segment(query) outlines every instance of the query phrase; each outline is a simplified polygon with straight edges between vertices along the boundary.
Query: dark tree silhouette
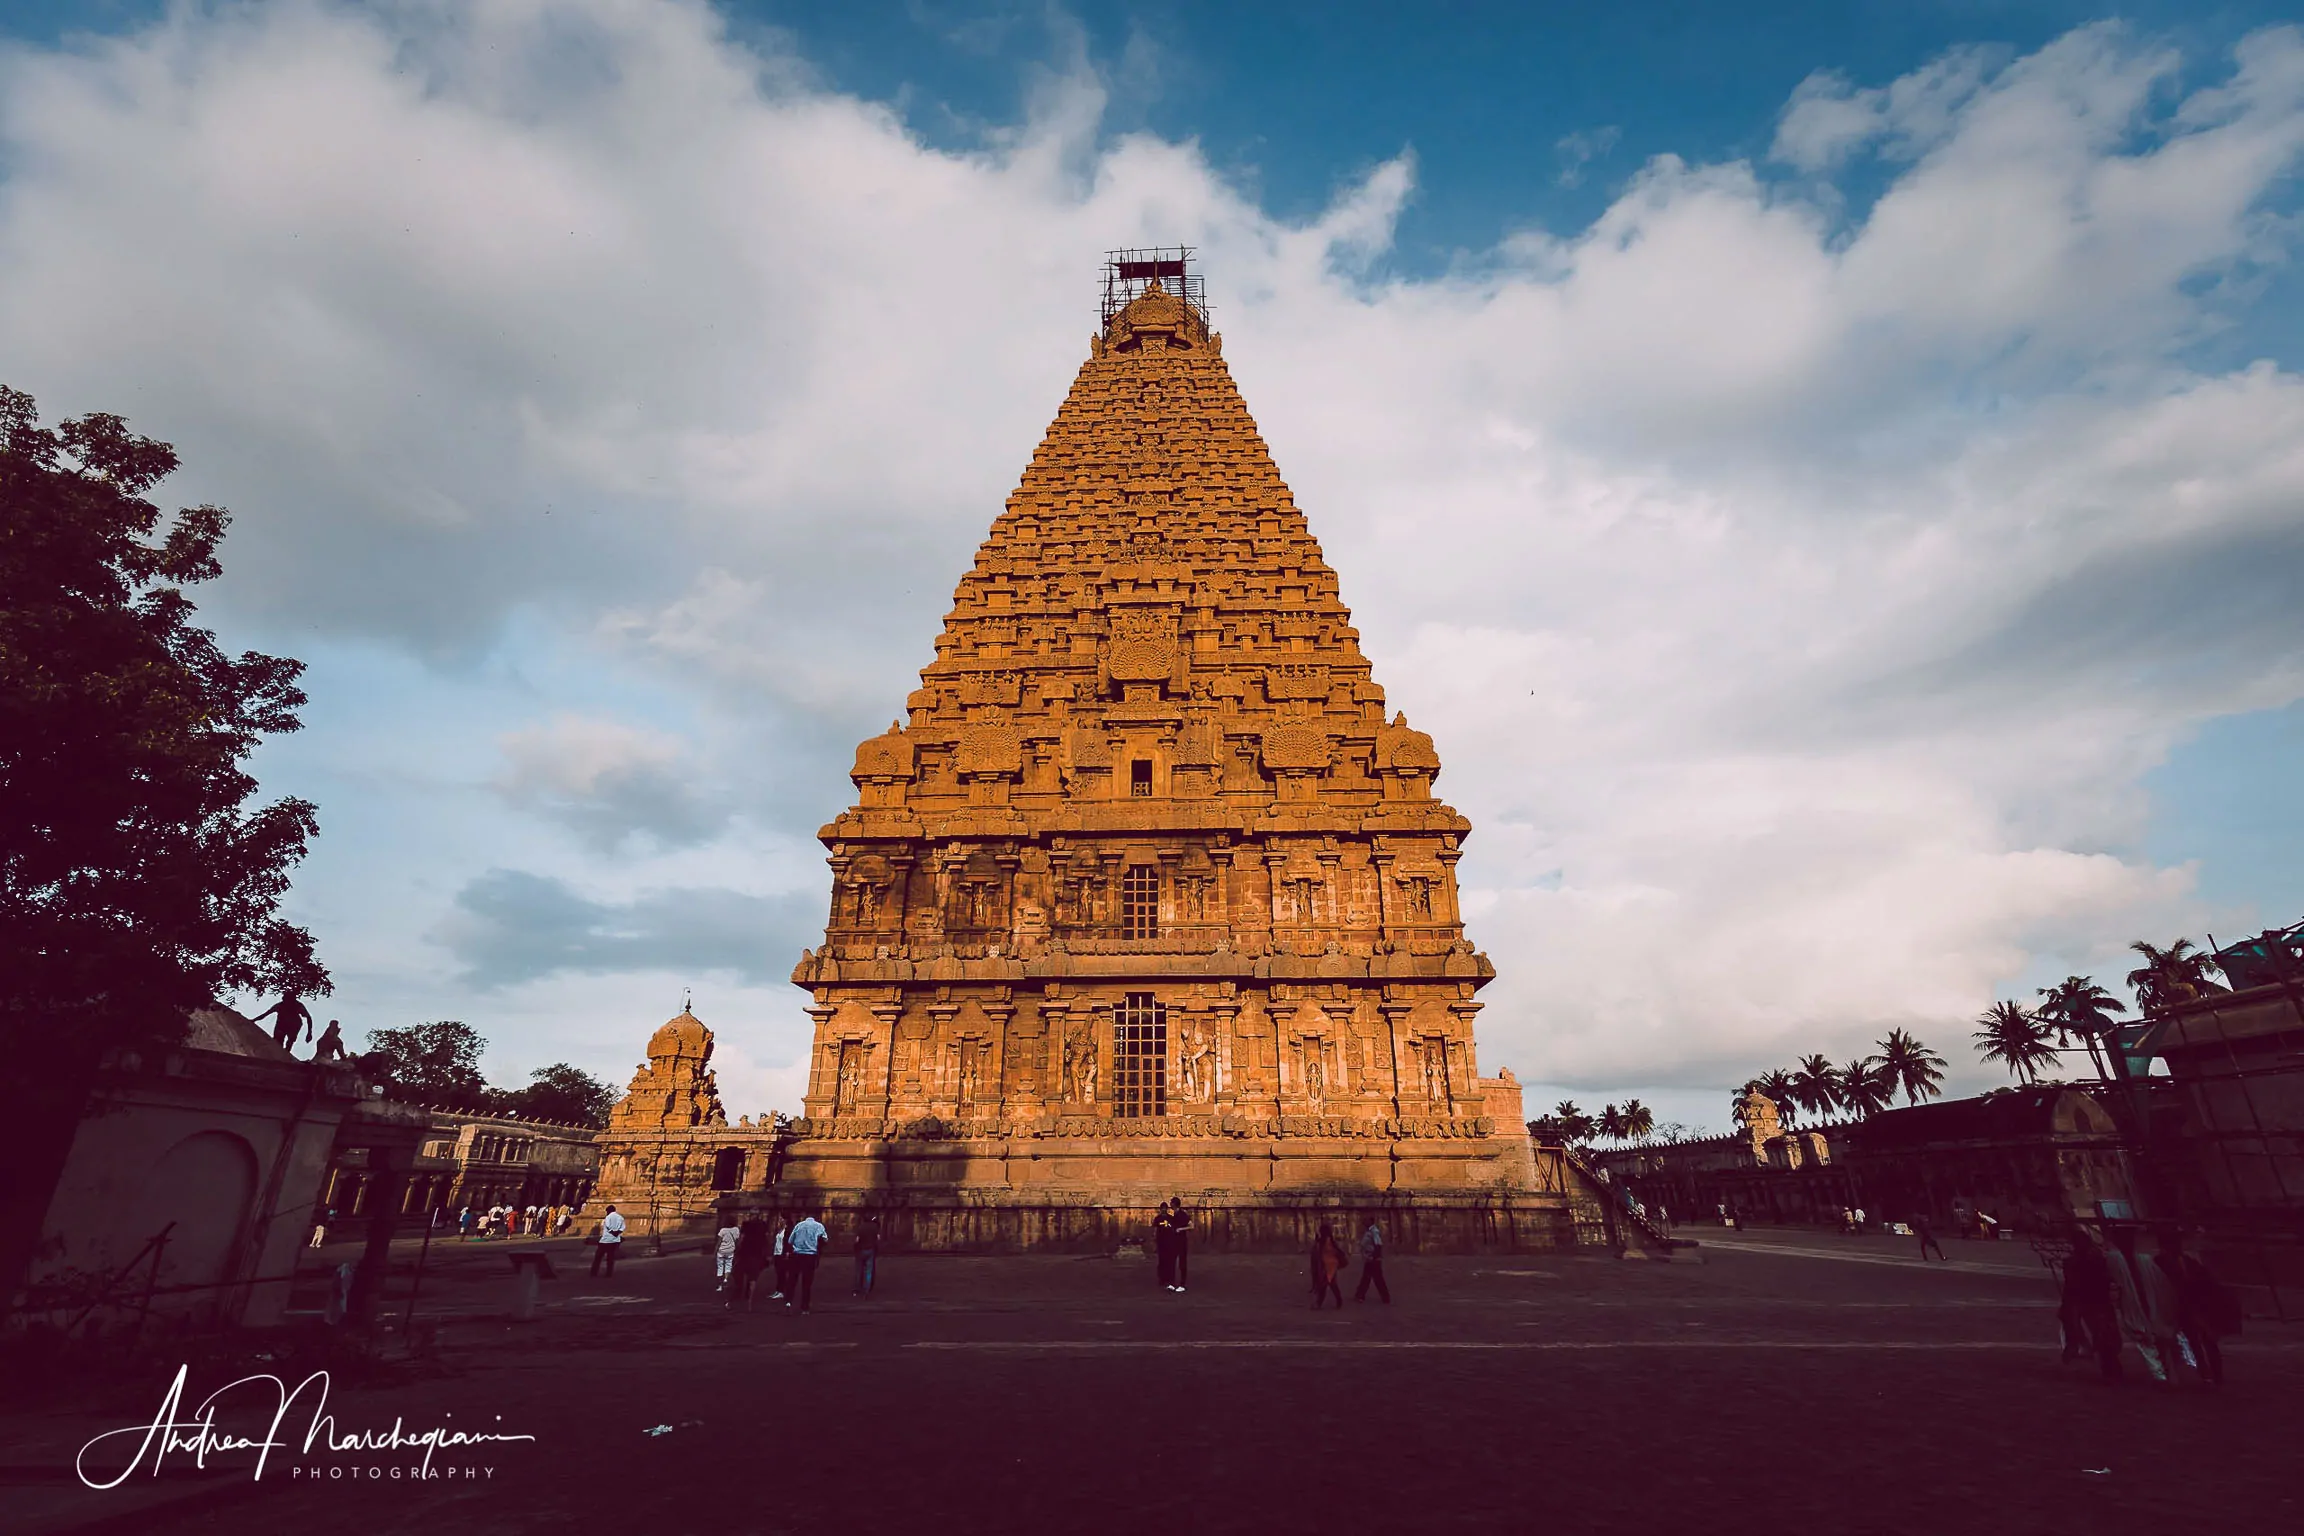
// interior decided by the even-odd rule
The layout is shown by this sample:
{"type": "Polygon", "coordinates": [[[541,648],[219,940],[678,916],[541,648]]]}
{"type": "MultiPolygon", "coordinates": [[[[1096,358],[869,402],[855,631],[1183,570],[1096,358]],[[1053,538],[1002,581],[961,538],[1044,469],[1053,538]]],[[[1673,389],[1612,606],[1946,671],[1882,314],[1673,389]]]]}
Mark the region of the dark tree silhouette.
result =
{"type": "Polygon", "coordinates": [[[2139,1011],[2149,1018],[2165,1013],[2172,1005],[2220,989],[2206,975],[2213,956],[2196,948],[2189,939],[2179,938],[2164,949],[2145,941],[2135,941],[2128,947],[2146,962],[2125,977],[2137,997],[2139,1011]]]}
{"type": "Polygon", "coordinates": [[[1999,1000],[1979,1018],[1980,1027],[1973,1036],[1983,1060],[2001,1062],[2012,1075],[2027,1083],[2037,1082],[2039,1067],[2057,1059],[2059,1052],[2049,1042],[2050,1027],[2019,1003],[1999,1000]]]}
{"type": "Polygon", "coordinates": [[[606,1126],[609,1110],[618,1096],[615,1090],[590,1074],[565,1062],[532,1070],[530,1084],[516,1090],[494,1090],[493,1106],[532,1119],[561,1121],[597,1127],[606,1126]]]}
{"type": "Polygon", "coordinates": [[[252,806],[257,784],[242,765],[265,736],[298,728],[300,662],[251,652],[229,657],[200,626],[183,588],[214,577],[229,514],[214,505],[183,509],[167,520],[145,495],[179,464],[169,445],[135,435],[117,415],[93,414],[43,429],[31,396],[0,386],[0,1039],[0,1085],[12,1122],[10,1176],[0,1182],[0,1291],[21,1282],[76,1126],[104,1062],[180,1040],[188,1014],[234,992],[325,994],[332,989],[307,933],[278,916],[279,902],[317,824],[313,806],[293,798],[252,806]]]}
{"type": "Polygon", "coordinates": [[[486,1042],[474,1029],[459,1021],[441,1021],[404,1027],[372,1030],[368,1036],[368,1050],[357,1059],[357,1068],[369,1081],[385,1086],[388,1096],[408,1103],[472,1110],[490,1107],[494,1094],[478,1064],[486,1042]]]}
{"type": "Polygon", "coordinates": [[[1788,1084],[1790,1091],[1803,1110],[1824,1116],[1841,1106],[1840,1076],[1823,1054],[1815,1053],[1801,1059],[1788,1084]]]}
{"type": "Polygon", "coordinates": [[[1887,1074],[1891,1093],[1899,1089],[1905,1093],[1908,1104],[1918,1104],[1924,1098],[1940,1095],[1944,1061],[1941,1056],[1902,1029],[1893,1029],[1878,1044],[1881,1053],[1878,1060],[1887,1074]]]}
{"type": "Polygon", "coordinates": [[[2061,1045],[2076,1037],[2085,1045],[2100,1078],[2110,1079],[2112,1074],[2100,1047],[2102,1039],[2120,1024],[2114,1015],[2128,1012],[2127,1006],[2094,983],[2092,979],[2074,975],[2052,988],[2037,989],[2042,1001],[2034,1011],[2036,1017],[2056,1032],[2061,1045]]]}
{"type": "Polygon", "coordinates": [[[1758,1090],[1776,1104],[1781,1122],[1788,1125],[1796,1121],[1800,1105],[1799,1096],[1794,1086],[1793,1073],[1779,1067],[1763,1075],[1757,1081],[1758,1090]]]}
{"type": "Polygon", "coordinates": [[[1843,1105],[1858,1117],[1866,1118],[1886,1108],[1893,1100],[1896,1084],[1889,1068],[1880,1058],[1864,1056],[1854,1059],[1839,1071],[1838,1075],[1843,1105]]]}

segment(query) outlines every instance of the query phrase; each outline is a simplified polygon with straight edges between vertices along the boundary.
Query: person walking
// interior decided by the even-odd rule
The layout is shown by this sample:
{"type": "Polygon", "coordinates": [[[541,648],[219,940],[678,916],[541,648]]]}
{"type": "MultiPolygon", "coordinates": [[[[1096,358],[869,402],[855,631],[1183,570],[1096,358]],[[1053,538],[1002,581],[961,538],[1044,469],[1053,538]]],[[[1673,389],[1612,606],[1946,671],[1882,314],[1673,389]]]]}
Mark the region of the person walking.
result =
{"type": "Polygon", "coordinates": [[[860,1217],[853,1245],[856,1269],[853,1295],[868,1299],[873,1291],[876,1278],[876,1261],[880,1238],[880,1217],[867,1209],[860,1217]]]}
{"type": "Polygon", "coordinates": [[[787,1306],[803,1314],[811,1310],[813,1285],[822,1245],[829,1233],[814,1211],[810,1209],[792,1229],[788,1237],[788,1244],[794,1269],[794,1288],[787,1306]]]}
{"type": "Polygon", "coordinates": [[[1174,1260],[1174,1290],[1178,1293],[1186,1292],[1188,1285],[1189,1257],[1192,1221],[1189,1213],[1180,1197],[1173,1197],[1170,1202],[1171,1220],[1171,1237],[1174,1260]]]}
{"type": "Polygon", "coordinates": [[[1173,1221],[1170,1207],[1165,1201],[1157,1205],[1152,1227],[1156,1261],[1156,1281],[1160,1288],[1171,1292],[1175,1291],[1175,1250],[1173,1221]]]}
{"type": "Polygon", "coordinates": [[[1923,1214],[1915,1214],[1909,1223],[1918,1240],[1923,1261],[1927,1261],[1929,1253],[1933,1249],[1937,1260],[1948,1260],[1932,1232],[1928,1218],[1923,1214]]]}
{"type": "Polygon", "coordinates": [[[565,1236],[575,1217],[575,1208],[571,1206],[563,1206],[560,1210],[557,1226],[557,1235],[565,1236]]]}
{"type": "Polygon", "coordinates": [[[733,1286],[728,1296],[727,1306],[733,1309],[740,1299],[750,1311],[756,1298],[759,1278],[769,1261],[770,1231],[768,1223],[755,1212],[746,1216],[739,1228],[733,1266],[733,1286]]]}
{"type": "Polygon", "coordinates": [[[1382,1302],[1389,1306],[1390,1298],[1383,1267],[1383,1235],[1379,1222],[1371,1217],[1359,1238],[1358,1245],[1362,1266],[1354,1298],[1356,1302],[1365,1302],[1370,1285],[1374,1285],[1382,1302]]]}
{"type": "Polygon", "coordinates": [[[2121,1336],[2115,1308],[2112,1274],[2102,1251],[2084,1228],[2076,1227],[2071,1232],[2071,1249],[2064,1262],[2058,1318],[2063,1330],[2062,1363],[2068,1363],[2091,1350],[2097,1357],[2101,1373],[2108,1382],[2122,1380],[2121,1336]]]}
{"type": "Polygon", "coordinates": [[[2178,1335],[2190,1349],[2200,1380],[2209,1387],[2221,1387],[2224,1377],[2219,1338],[2240,1332],[2240,1310],[2235,1299],[2201,1259],[2184,1251],[2181,1233],[2171,1228],[2162,1234],[2153,1262],[2168,1278],[2177,1296],[2176,1318],[2178,1335]]]}
{"type": "Polygon", "coordinates": [[[2177,1361],[2176,1342],[2178,1301],[2174,1286],[2164,1271],[2135,1252],[2135,1230],[2122,1225],[2111,1230],[2113,1251],[2106,1255],[2113,1282],[2112,1291],[2121,1334],[2137,1349],[2152,1380],[2169,1383],[2177,1361]]]}
{"type": "Polygon", "coordinates": [[[461,1207],[457,1219],[457,1226],[460,1239],[469,1236],[473,1220],[473,1210],[468,1202],[461,1207]]]}
{"type": "Polygon", "coordinates": [[[784,1300],[788,1292],[791,1273],[791,1259],[788,1247],[790,1224],[782,1214],[778,1213],[774,1220],[771,1238],[771,1255],[774,1274],[774,1287],[770,1300],[784,1300]]]}
{"type": "Polygon", "coordinates": [[[1341,1311],[1343,1300],[1337,1278],[1347,1262],[1347,1256],[1330,1223],[1323,1221],[1320,1226],[1311,1249],[1310,1266],[1314,1309],[1319,1310],[1326,1299],[1332,1296],[1341,1311]]]}
{"type": "Polygon", "coordinates": [[[626,1227],[625,1219],[612,1204],[607,1207],[596,1231],[594,1252],[590,1272],[593,1277],[600,1276],[604,1261],[608,1277],[612,1278],[626,1227]]]}
{"type": "Polygon", "coordinates": [[[721,1225],[716,1232],[713,1250],[717,1293],[726,1293],[730,1288],[741,1231],[732,1207],[721,1216],[721,1225]]]}
{"type": "Polygon", "coordinates": [[[273,1037],[277,1046],[286,1052],[291,1050],[312,1031],[312,1014],[301,1002],[298,992],[286,991],[274,1006],[251,1017],[252,1024],[269,1017],[275,1017],[273,1037]]]}

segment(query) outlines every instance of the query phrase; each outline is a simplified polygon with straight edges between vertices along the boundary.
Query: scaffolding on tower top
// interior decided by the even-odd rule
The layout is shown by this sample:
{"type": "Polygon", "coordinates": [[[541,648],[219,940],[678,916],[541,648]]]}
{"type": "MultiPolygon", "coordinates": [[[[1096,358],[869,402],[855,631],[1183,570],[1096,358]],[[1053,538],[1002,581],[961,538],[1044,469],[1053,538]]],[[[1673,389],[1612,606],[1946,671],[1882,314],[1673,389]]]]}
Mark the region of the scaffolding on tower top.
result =
{"type": "Polygon", "coordinates": [[[1108,250],[1103,272],[1103,292],[1100,321],[1108,327],[1114,316],[1158,282],[1166,292],[1180,296],[1206,322],[1209,316],[1204,279],[1195,268],[1196,247],[1181,246],[1108,250]]]}

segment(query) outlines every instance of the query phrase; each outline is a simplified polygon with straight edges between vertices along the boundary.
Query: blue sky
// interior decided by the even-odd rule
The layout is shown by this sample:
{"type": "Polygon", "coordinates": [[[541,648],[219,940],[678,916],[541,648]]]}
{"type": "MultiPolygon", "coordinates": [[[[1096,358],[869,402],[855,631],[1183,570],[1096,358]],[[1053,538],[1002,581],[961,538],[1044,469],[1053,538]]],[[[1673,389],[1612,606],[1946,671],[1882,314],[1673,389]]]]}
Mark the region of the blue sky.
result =
{"type": "Polygon", "coordinates": [[[500,1077],[566,1057],[616,1080],[687,984],[720,1034],[732,1108],[792,1107],[807,1023],[782,976],[822,918],[816,826],[845,804],[847,750],[898,710],[962,568],[1078,365],[1100,249],[1162,238],[1200,244],[1234,370],[1342,578],[1382,682],[1441,745],[1448,794],[1479,828],[1464,870],[1475,933],[1503,972],[1482,1022],[1483,1062],[1588,1102],[1635,1093],[1690,1123],[1715,1122],[1734,1081],[1814,1048],[1844,1059],[1889,1027],[1914,1027],[1983,1087],[1964,1035],[1983,1005],[2080,969],[2115,978],[2128,938],[2235,933],[2304,915],[2299,571],[2304,569],[2304,293],[2295,266],[2304,45],[2277,8],[1970,4],[1548,7],[513,4],[190,7],[0,4],[0,359],[52,415],[118,409],[186,455],[175,495],[236,508],[227,575],[203,600],[227,638],[311,661],[309,729],[264,751],[266,785],[317,799],[325,829],[295,896],[337,972],[347,1030],[462,1016],[490,1036],[500,1077]]]}

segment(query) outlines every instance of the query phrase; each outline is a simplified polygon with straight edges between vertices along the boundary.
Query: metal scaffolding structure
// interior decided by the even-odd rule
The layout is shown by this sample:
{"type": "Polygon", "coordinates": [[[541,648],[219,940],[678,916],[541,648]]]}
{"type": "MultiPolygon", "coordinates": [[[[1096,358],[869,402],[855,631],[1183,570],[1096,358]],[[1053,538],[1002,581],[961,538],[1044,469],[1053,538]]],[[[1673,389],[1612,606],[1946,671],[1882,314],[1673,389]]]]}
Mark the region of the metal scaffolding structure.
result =
{"type": "Polygon", "coordinates": [[[1101,323],[1108,326],[1114,316],[1158,282],[1167,293],[1179,295],[1206,321],[1210,315],[1205,294],[1205,280],[1195,267],[1196,247],[1166,247],[1118,249],[1107,251],[1102,278],[1101,323]]]}

